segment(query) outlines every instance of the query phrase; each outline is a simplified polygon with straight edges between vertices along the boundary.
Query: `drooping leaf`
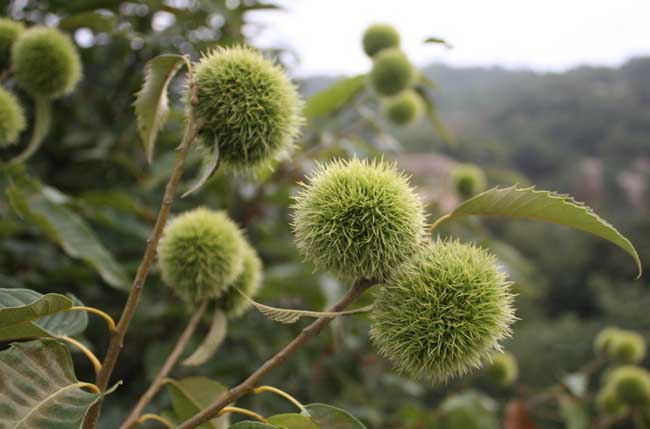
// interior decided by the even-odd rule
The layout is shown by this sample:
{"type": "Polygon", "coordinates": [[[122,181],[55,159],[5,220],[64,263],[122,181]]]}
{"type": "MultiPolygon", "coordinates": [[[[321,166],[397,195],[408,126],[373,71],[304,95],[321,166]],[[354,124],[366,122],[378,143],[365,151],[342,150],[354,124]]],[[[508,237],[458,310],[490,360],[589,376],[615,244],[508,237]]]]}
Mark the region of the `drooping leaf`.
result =
{"type": "Polygon", "coordinates": [[[166,121],[169,111],[168,87],[172,79],[185,62],[185,57],[178,55],[161,55],[149,61],[146,66],[143,86],[136,95],[136,99],[133,103],[135,110],[139,133],[143,141],[147,162],[152,163],[155,141],[158,133],[166,121]]]}
{"type": "MultiPolygon", "coordinates": [[[[181,380],[177,380],[167,379],[166,381],[169,393],[171,397],[173,409],[179,421],[185,421],[207,407],[222,395],[228,391],[227,387],[219,383],[204,377],[189,377],[181,380]]],[[[224,429],[228,427],[229,423],[229,413],[198,426],[199,429],[224,429]]]]}
{"type": "Polygon", "coordinates": [[[7,350],[0,352],[0,425],[0,429],[70,429],[81,428],[87,410],[105,394],[95,393],[99,390],[90,383],[79,382],[75,377],[72,359],[67,348],[55,340],[42,340],[14,344],[7,350]]]}
{"type": "Polygon", "coordinates": [[[229,429],[278,429],[278,426],[273,425],[255,421],[251,421],[245,420],[246,421],[241,421],[229,426],[229,429]]]}
{"type": "Polygon", "coordinates": [[[463,203],[450,213],[451,218],[471,215],[492,216],[499,216],[549,222],[581,230],[592,234],[611,242],[624,250],[634,259],[640,276],[642,272],[641,262],[636,250],[629,240],[620,233],[610,224],[594,213],[592,209],[585,205],[576,201],[570,196],[551,192],[537,190],[533,187],[523,188],[514,186],[506,188],[494,188],[477,195],[463,203]]]}
{"type": "Polygon", "coordinates": [[[560,406],[560,410],[565,422],[566,429],[588,429],[590,426],[590,419],[586,408],[581,402],[567,395],[563,395],[559,398],[560,406]]]}
{"type": "Polygon", "coordinates": [[[226,336],[227,330],[227,319],[223,311],[217,309],[214,314],[209,332],[201,344],[192,355],[183,361],[183,365],[190,366],[200,366],[207,362],[216,352],[226,336]]]}
{"type": "Polygon", "coordinates": [[[304,406],[310,414],[313,420],[320,428],[335,429],[366,429],[366,427],[357,419],[346,411],[326,404],[315,403],[304,406]]]}
{"type": "Polygon", "coordinates": [[[213,152],[206,162],[203,163],[199,176],[195,182],[190,188],[190,189],[183,194],[182,197],[183,198],[197,191],[213,176],[217,169],[219,165],[219,144],[214,144],[213,152]]]}
{"type": "Polygon", "coordinates": [[[24,174],[14,174],[10,185],[7,190],[8,199],[13,209],[24,219],[40,229],[51,239],[60,245],[66,254],[74,258],[80,259],[92,266],[109,285],[122,290],[128,290],[129,281],[125,272],[108,251],[100,242],[85,221],[67,207],[57,198],[52,198],[52,192],[33,179],[28,177],[24,174]]]}
{"type": "Polygon", "coordinates": [[[0,341],[29,338],[36,338],[78,335],[85,330],[88,320],[87,314],[82,311],[67,311],[70,307],[83,305],[77,298],[54,294],[43,295],[37,292],[26,289],[0,289],[0,341]]]}
{"type": "Polygon", "coordinates": [[[315,94],[308,99],[305,105],[304,112],[306,119],[313,119],[331,115],[342,109],[355,96],[364,88],[366,78],[365,74],[343,79],[338,81],[326,89],[315,94]]]}
{"type": "Polygon", "coordinates": [[[268,422],[273,425],[286,428],[287,429],[321,429],[321,426],[315,423],[312,417],[300,414],[290,413],[285,414],[280,414],[272,416],[268,418],[268,422]]]}
{"type": "Polygon", "coordinates": [[[452,45],[445,40],[441,38],[432,36],[433,37],[429,37],[424,40],[424,43],[438,44],[442,44],[443,45],[447,48],[452,48],[452,45]]]}

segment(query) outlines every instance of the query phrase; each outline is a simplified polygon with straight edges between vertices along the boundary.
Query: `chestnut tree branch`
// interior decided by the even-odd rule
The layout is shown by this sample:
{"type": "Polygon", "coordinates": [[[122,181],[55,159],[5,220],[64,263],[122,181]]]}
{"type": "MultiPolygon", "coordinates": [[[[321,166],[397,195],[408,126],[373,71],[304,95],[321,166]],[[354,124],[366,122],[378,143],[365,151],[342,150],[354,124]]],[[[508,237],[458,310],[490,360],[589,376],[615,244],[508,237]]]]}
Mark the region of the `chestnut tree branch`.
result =
{"type": "MultiPolygon", "coordinates": [[[[135,314],[143,291],[143,287],[155,257],[158,244],[167,221],[180,179],[183,173],[184,162],[191,147],[200,130],[201,125],[195,116],[195,107],[198,102],[196,85],[193,80],[193,74],[190,67],[188,74],[190,80],[191,102],[183,139],[177,150],[175,164],[165,190],[156,221],[146,245],[143,257],[135,276],[128,298],[117,326],[116,331],[112,333],[109,345],[102,365],[102,369],[97,376],[96,384],[103,392],[107,388],[118,358],[123,347],[123,342],[130,323],[135,314]]],[[[97,421],[101,412],[102,401],[100,401],[90,409],[85,420],[84,429],[96,429],[97,421]]]]}
{"type": "Polygon", "coordinates": [[[191,318],[176,344],[150,386],[147,390],[141,397],[121,427],[123,429],[129,429],[138,423],[144,409],[151,401],[163,386],[166,378],[175,366],[195,331],[200,321],[206,310],[208,301],[204,300],[191,318]]]}
{"type": "MultiPolygon", "coordinates": [[[[178,429],[191,429],[211,420],[219,415],[220,411],[230,404],[253,390],[263,377],[285,362],[308,341],[320,333],[336,316],[322,316],[301,331],[293,340],[256,370],[243,382],[230,390],[214,402],[210,406],[178,426],[178,429]]],[[[368,280],[360,280],[342,297],[340,301],[327,311],[338,312],[343,310],[375,283],[368,280]]]]}

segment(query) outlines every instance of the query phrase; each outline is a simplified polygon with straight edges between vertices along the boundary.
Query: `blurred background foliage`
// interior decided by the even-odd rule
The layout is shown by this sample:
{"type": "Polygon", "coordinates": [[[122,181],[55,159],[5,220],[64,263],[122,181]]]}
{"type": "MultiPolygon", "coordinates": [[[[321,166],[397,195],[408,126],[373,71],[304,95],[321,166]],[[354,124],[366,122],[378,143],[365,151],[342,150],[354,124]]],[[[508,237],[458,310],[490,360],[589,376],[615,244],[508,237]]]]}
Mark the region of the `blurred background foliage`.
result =
{"type": "MultiPolygon", "coordinates": [[[[587,67],[551,74],[479,68],[457,69],[435,64],[422,71],[436,84],[435,101],[450,138],[424,120],[406,129],[393,128],[365,103],[367,94],[333,116],[310,121],[294,157],[260,180],[218,173],[199,194],[175,202],[174,214],[199,205],[226,209],[240,224],[265,260],[265,284],[258,301],[277,306],[318,310],[334,300],[348,286],[302,262],[293,244],[289,225],[291,197],[300,181],[316,161],[355,154],[393,158],[410,173],[430,208],[431,221],[459,202],[449,178],[456,163],[476,163],[485,170],[490,185],[530,184],[571,194],[590,205],[632,239],[647,268],[650,249],[650,58],[635,58],[618,68],[587,67]]],[[[337,320],[330,330],[267,380],[306,402],[325,402],[343,407],[372,427],[418,428],[441,427],[495,427],[495,411],[503,409],[506,399],[542,390],[591,360],[594,333],[609,323],[650,333],[648,277],[634,283],[634,268],[622,251],[593,237],[559,227],[516,221],[467,219],[447,223],[438,232],[475,240],[495,251],[516,282],[518,318],[513,338],[505,346],[519,358],[521,377],[517,388],[495,390],[482,381],[480,373],[436,387],[417,384],[398,375],[370,348],[364,316],[337,320]],[[470,386],[487,392],[495,401],[475,391],[465,393],[470,386]],[[476,410],[468,423],[462,409],[476,410]]],[[[255,10],[277,8],[273,3],[254,0],[17,0],[1,2],[4,14],[30,24],[54,25],[72,34],[81,51],[85,79],[73,94],[55,102],[53,129],[39,153],[27,165],[30,173],[67,196],[66,206],[87,220],[101,241],[131,276],[136,268],[157,209],[182,130],[181,79],[171,85],[176,108],[160,139],[154,164],[148,167],[136,130],[131,104],[147,61],[160,53],[187,53],[195,59],[212,46],[242,43],[260,29],[246,20],[255,10]]],[[[11,211],[4,195],[0,202],[0,287],[23,287],[43,292],[72,292],[88,305],[97,306],[118,317],[126,294],[105,284],[92,268],[66,256],[58,246],[11,211]]],[[[153,272],[114,377],[127,381],[105,409],[103,427],[116,427],[157,370],[192,311],[180,305],[153,272]]],[[[197,372],[233,386],[300,331],[301,325],[276,325],[253,311],[231,325],[227,340],[215,358],[197,372]]],[[[241,404],[264,413],[289,411],[286,402],[263,396],[244,398],[241,404]]],[[[336,81],[332,77],[312,77],[298,82],[306,98],[336,81]]],[[[84,339],[103,353],[104,325],[93,319],[84,339]]],[[[191,156],[183,186],[186,190],[198,170],[200,155],[191,156]]],[[[82,357],[76,356],[80,379],[90,379],[93,371],[82,357]]],[[[533,414],[540,427],[563,427],[556,419],[533,414]]],[[[287,50],[270,51],[282,61],[294,56],[287,50]]],[[[162,393],[156,401],[164,407],[170,399],[162,393]]],[[[197,373],[179,367],[178,377],[197,373]]],[[[5,85],[19,92],[10,78],[5,85]]],[[[17,92],[26,106],[30,100],[17,92]]],[[[1,155],[8,160],[11,149],[1,155]]]]}

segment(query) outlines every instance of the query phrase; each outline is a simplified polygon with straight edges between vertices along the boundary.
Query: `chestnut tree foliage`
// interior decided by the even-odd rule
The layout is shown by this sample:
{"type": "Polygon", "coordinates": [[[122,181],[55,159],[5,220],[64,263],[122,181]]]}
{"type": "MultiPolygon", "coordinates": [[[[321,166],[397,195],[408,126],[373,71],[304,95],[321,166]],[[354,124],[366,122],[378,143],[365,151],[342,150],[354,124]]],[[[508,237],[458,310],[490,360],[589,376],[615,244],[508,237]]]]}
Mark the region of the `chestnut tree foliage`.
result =
{"type": "MultiPolygon", "coordinates": [[[[643,262],[630,240],[586,205],[567,195],[514,183],[494,188],[486,172],[466,159],[447,172],[446,180],[430,188],[405,171],[398,136],[425,122],[431,140],[442,148],[456,143],[437,113],[437,85],[409,61],[397,29],[386,23],[372,24],[358,43],[371,60],[366,74],[341,79],[307,96],[280,65],[287,51],[258,51],[244,39],[247,14],[279,6],[257,1],[10,1],[0,22],[0,164],[2,259],[0,297],[0,428],[164,427],[238,429],[362,429],[368,427],[496,427],[502,410],[506,428],[529,427],[534,411],[552,404],[570,428],[607,427],[621,423],[650,428],[650,373],[643,366],[647,341],[640,332],[611,327],[601,331],[593,342],[594,360],[537,394],[518,384],[520,369],[516,356],[506,349],[517,315],[521,255],[480,222],[483,217],[502,217],[549,223],[582,231],[626,253],[640,278],[643,262]],[[490,395],[511,400],[499,411],[490,395]],[[465,380],[475,380],[479,390],[466,388],[465,380]],[[425,409],[434,400],[435,412],[425,409]]],[[[421,36],[434,50],[451,46],[441,38],[421,36]]]]}

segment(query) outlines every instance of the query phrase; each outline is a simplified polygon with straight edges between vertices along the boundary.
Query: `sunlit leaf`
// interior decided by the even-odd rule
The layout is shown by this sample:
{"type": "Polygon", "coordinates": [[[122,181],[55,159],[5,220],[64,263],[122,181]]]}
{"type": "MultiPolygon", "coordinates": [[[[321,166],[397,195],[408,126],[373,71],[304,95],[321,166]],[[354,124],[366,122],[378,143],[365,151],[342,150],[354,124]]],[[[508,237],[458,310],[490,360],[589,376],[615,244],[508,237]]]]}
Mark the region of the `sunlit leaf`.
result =
{"type": "Polygon", "coordinates": [[[60,428],[71,429],[80,428],[88,409],[103,396],[111,391],[100,394],[95,386],[89,383],[79,382],[75,377],[72,359],[67,348],[55,340],[44,340],[13,344],[8,350],[0,352],[0,425],[0,429],[51,429],[60,428]]]}
{"type": "Polygon", "coordinates": [[[331,115],[337,112],[343,108],[365,87],[366,75],[359,75],[349,78],[341,79],[326,89],[315,94],[308,99],[305,105],[304,114],[308,119],[312,119],[331,115]]]}
{"type": "MultiPolygon", "coordinates": [[[[166,382],[172,401],[172,405],[176,416],[179,421],[183,421],[187,420],[202,410],[206,408],[213,402],[227,392],[227,387],[221,384],[204,377],[190,377],[180,380],[167,379],[166,382]]],[[[197,426],[200,429],[224,429],[228,427],[229,423],[229,414],[211,420],[207,423],[197,426]]]]}
{"type": "Polygon", "coordinates": [[[83,305],[77,298],[54,294],[40,295],[40,293],[26,289],[0,289],[0,341],[19,339],[78,335],[85,330],[88,320],[87,313],[80,311],[66,311],[74,305],[83,305]]]}
{"type": "Polygon", "coordinates": [[[99,241],[85,221],[59,201],[52,199],[50,195],[41,184],[25,175],[16,174],[12,178],[12,182],[7,191],[7,196],[12,207],[22,218],[43,231],[51,239],[60,245],[66,254],[74,258],[80,259],[92,266],[109,285],[122,290],[128,290],[129,281],[125,272],[108,251],[99,241]]]}
{"type": "Polygon", "coordinates": [[[636,250],[629,240],[622,235],[610,224],[594,213],[592,209],[585,205],[576,201],[571,196],[545,191],[537,190],[533,187],[523,188],[514,186],[507,188],[494,188],[477,195],[463,203],[450,213],[449,217],[458,217],[471,215],[492,216],[499,216],[549,222],[573,228],[587,232],[609,241],[618,246],[631,255],[635,262],[640,276],[642,272],[641,262],[636,250]]]}
{"type": "Polygon", "coordinates": [[[166,121],[169,111],[168,87],[172,79],[185,62],[184,57],[179,55],[161,55],[149,61],[146,66],[143,86],[136,96],[134,104],[139,133],[143,142],[148,163],[152,163],[155,141],[158,133],[166,121]]]}
{"type": "Polygon", "coordinates": [[[321,428],[336,429],[366,429],[366,427],[357,419],[346,411],[329,405],[316,403],[307,405],[305,407],[310,414],[314,422],[321,428]]]}
{"type": "Polygon", "coordinates": [[[214,314],[209,332],[201,344],[192,355],[183,361],[183,365],[190,366],[199,366],[204,364],[214,355],[225,338],[227,331],[227,319],[223,311],[217,309],[214,314]]]}

